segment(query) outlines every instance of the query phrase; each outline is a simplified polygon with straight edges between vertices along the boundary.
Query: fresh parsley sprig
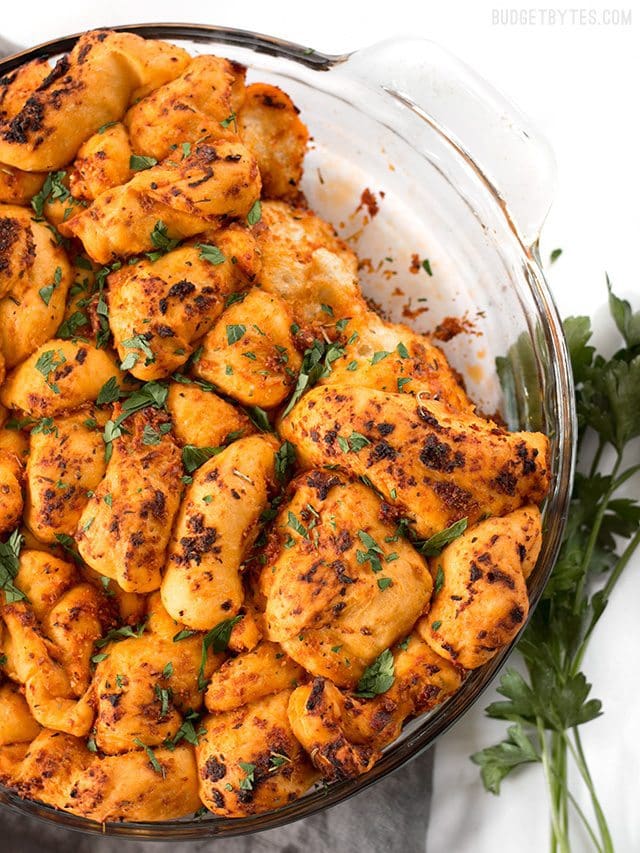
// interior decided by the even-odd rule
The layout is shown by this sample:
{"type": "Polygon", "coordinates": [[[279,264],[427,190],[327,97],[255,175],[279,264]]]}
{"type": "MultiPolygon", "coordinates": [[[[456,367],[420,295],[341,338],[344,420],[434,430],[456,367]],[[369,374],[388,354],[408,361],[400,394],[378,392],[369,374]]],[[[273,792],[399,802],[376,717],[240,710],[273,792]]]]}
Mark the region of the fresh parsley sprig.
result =
{"type": "Polygon", "coordinates": [[[585,653],[622,573],[640,545],[640,500],[618,494],[624,485],[640,471],[638,460],[628,459],[632,441],[640,435],[640,314],[626,301],[615,296],[607,279],[610,312],[624,344],[608,359],[590,345],[591,325],[587,317],[571,317],[564,322],[575,382],[578,419],[578,465],[567,526],[559,558],[541,600],[518,645],[524,663],[525,675],[510,667],[502,677],[498,690],[505,700],[492,703],[486,710],[488,716],[510,722],[504,741],[475,753],[471,759],[480,766],[484,788],[498,795],[502,781],[518,766],[535,762],[542,766],[551,799],[551,851],[570,851],[570,805],[584,825],[595,850],[613,853],[612,837],[584,753],[579,728],[602,713],[601,701],[590,697],[591,687],[581,669],[585,653]],[[590,797],[595,820],[593,827],[568,787],[568,766],[572,760],[590,797]]]}

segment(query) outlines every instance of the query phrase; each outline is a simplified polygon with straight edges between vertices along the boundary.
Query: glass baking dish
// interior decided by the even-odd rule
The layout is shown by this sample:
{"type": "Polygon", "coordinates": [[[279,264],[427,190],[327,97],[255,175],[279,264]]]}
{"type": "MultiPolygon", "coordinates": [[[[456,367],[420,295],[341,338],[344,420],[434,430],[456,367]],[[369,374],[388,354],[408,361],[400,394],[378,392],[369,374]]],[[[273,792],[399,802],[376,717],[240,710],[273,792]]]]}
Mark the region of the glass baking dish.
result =
{"type": "MultiPolygon", "coordinates": [[[[544,534],[541,555],[529,584],[532,606],[537,603],[557,555],[569,506],[576,438],[571,372],[561,324],[542,272],[537,248],[539,232],[553,195],[554,163],[549,148],[518,110],[456,59],[431,41],[398,38],[344,56],[327,56],[309,48],[249,32],[203,25],[145,24],[117,28],[144,36],[172,41],[194,54],[216,53],[248,65],[248,79],[275,83],[292,96],[313,136],[306,162],[303,188],[312,209],[331,221],[362,258],[362,289],[388,315],[427,332],[449,317],[462,318],[467,331],[442,345],[482,412],[501,415],[511,429],[542,429],[551,439],[552,486],[544,507],[544,534]],[[380,210],[357,209],[364,189],[373,192],[380,210]],[[429,259],[432,276],[421,265],[417,272],[414,256],[429,259]]],[[[465,713],[493,678],[511,651],[511,646],[469,676],[458,693],[428,715],[409,722],[400,737],[365,776],[316,789],[278,811],[240,819],[208,817],[165,822],[100,824],[19,798],[0,786],[0,801],[11,809],[89,833],[170,840],[240,835],[279,826],[345,800],[396,769],[427,747],[465,713]]],[[[56,56],[71,49],[78,36],[68,36],[25,51],[0,62],[0,75],[37,56],[56,56]]]]}

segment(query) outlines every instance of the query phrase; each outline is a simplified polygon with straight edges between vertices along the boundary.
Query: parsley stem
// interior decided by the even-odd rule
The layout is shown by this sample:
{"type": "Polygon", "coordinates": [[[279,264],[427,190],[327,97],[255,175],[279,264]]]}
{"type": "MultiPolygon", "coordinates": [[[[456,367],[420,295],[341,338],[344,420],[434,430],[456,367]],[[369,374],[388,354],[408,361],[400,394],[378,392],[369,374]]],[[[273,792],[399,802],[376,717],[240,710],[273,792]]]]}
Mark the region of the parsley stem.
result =
{"type": "Polygon", "coordinates": [[[589,792],[592,804],[602,839],[602,847],[603,853],[614,853],[614,848],[607,822],[597,796],[591,775],[588,769],[581,742],[581,739],[577,727],[573,727],[574,745],[564,731],[562,734],[589,792]]]}
{"type": "MultiPolygon", "coordinates": [[[[572,804],[592,842],[597,853],[604,853],[603,849],[593,829],[580,805],[567,786],[565,793],[568,800],[572,804]]],[[[556,770],[552,766],[551,771],[558,779],[558,781],[566,786],[566,773],[562,783],[556,770]]],[[[552,841],[552,850],[558,849],[556,844],[552,841]]],[[[566,744],[563,744],[565,756],[566,756],[566,744]]],[[[565,833],[569,830],[565,829],[565,833]]]]}
{"type": "MultiPolygon", "coordinates": [[[[640,530],[638,530],[634,536],[629,542],[615,566],[611,572],[607,581],[601,592],[602,597],[606,602],[612,593],[624,569],[640,544],[640,530]]],[[[593,615],[584,637],[577,650],[571,665],[571,674],[574,675],[579,671],[592,634],[604,610],[603,608],[600,612],[593,615]]]]}
{"type": "Polygon", "coordinates": [[[553,795],[555,787],[554,771],[551,764],[548,744],[542,718],[538,715],[536,718],[536,725],[541,747],[541,758],[549,792],[551,801],[551,827],[552,831],[551,844],[552,851],[558,850],[562,853],[571,853],[567,836],[560,825],[557,812],[557,804],[553,795]]]}
{"type": "Polygon", "coordinates": [[[576,587],[576,591],[573,610],[575,614],[579,613],[583,605],[583,594],[589,567],[603,520],[610,500],[615,490],[616,486],[615,479],[622,461],[622,455],[619,451],[616,460],[610,475],[611,479],[610,484],[606,491],[602,497],[593,524],[581,565],[581,572],[580,579],[576,587]]]}
{"type": "Polygon", "coordinates": [[[569,790],[567,790],[567,796],[572,804],[591,840],[597,853],[604,853],[603,849],[598,840],[590,824],[578,802],[569,790]]]}
{"type": "Polygon", "coordinates": [[[555,766],[555,772],[558,778],[556,788],[556,808],[564,835],[568,833],[567,782],[567,764],[566,760],[567,756],[566,746],[562,738],[556,730],[552,734],[552,760],[555,766]]]}

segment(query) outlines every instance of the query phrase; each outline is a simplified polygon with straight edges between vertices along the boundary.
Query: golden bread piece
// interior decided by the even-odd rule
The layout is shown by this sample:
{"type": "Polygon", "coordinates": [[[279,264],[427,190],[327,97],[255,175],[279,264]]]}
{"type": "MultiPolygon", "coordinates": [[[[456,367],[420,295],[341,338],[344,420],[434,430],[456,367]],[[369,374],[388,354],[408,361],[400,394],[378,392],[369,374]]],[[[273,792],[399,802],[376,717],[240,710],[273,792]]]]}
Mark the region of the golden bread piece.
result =
{"type": "Polygon", "coordinates": [[[334,471],[315,470],[301,476],[295,483],[294,495],[283,507],[275,522],[275,542],[270,543],[267,560],[259,580],[266,599],[265,620],[269,639],[280,643],[287,654],[313,674],[325,676],[344,686],[354,686],[365,669],[384,650],[407,635],[418,617],[428,609],[432,590],[432,580],[424,560],[407,541],[394,536],[394,526],[381,518],[381,501],[370,489],[359,483],[351,483],[334,471]]]}
{"type": "Polygon", "coordinates": [[[303,794],[317,778],[317,774],[291,730],[287,715],[287,707],[291,691],[284,690],[232,711],[206,716],[203,721],[206,732],[196,748],[200,799],[215,814],[223,816],[243,816],[277,808],[294,800],[303,794]]]}
{"type": "Polygon", "coordinates": [[[297,446],[299,459],[307,467],[330,464],[339,466],[356,476],[366,476],[400,515],[409,516],[418,536],[428,538],[466,516],[472,524],[484,514],[503,515],[525,504],[542,502],[549,485],[549,441],[542,433],[507,432],[492,422],[466,412],[453,412],[442,403],[421,395],[417,398],[407,394],[386,393],[363,387],[330,385],[311,389],[281,424],[280,434],[297,446]]]}

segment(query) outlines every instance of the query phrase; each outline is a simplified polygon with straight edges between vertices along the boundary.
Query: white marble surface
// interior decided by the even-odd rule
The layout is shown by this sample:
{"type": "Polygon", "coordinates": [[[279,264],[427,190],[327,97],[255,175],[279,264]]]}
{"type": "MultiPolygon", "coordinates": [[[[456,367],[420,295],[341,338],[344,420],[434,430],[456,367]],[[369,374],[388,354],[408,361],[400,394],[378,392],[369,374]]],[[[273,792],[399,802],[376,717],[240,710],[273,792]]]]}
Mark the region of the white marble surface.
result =
{"type": "MultiPolygon", "coordinates": [[[[350,50],[396,34],[422,35],[443,43],[520,104],[552,142],[558,160],[559,180],[555,203],[542,234],[543,257],[558,246],[565,252],[551,271],[551,285],[562,313],[587,313],[595,316],[598,342],[607,343],[604,273],[607,269],[619,294],[640,301],[636,255],[639,229],[640,161],[637,155],[639,115],[634,81],[640,79],[639,9],[634,7],[632,26],[581,25],[576,3],[554,3],[554,8],[565,12],[564,23],[539,23],[511,26],[493,24],[492,10],[500,4],[481,0],[440,4],[395,0],[391,3],[326,0],[320,4],[250,0],[226,5],[205,0],[135,0],[66,0],[62,4],[32,0],[28,4],[4,3],[0,23],[0,34],[18,43],[31,44],[62,34],[100,25],[165,20],[217,23],[278,35],[330,52],[350,50]]],[[[640,648],[640,627],[636,603],[640,597],[640,559],[636,558],[618,587],[586,659],[585,669],[605,707],[605,716],[584,728],[585,746],[619,852],[640,850],[640,827],[636,799],[640,744],[635,732],[640,691],[634,650],[640,648]]],[[[435,795],[428,841],[429,853],[488,853],[497,849],[531,853],[547,850],[547,808],[540,773],[534,769],[519,774],[498,800],[484,793],[467,754],[501,736],[503,727],[483,719],[482,710],[489,695],[437,745],[435,772],[435,795]]],[[[596,1],[585,5],[600,15],[606,4],[596,1]]],[[[510,1],[507,8],[530,9],[532,5],[510,1]]],[[[631,0],[623,0],[617,8],[631,7],[631,0]]],[[[584,849],[579,838],[574,850],[584,849]]]]}

